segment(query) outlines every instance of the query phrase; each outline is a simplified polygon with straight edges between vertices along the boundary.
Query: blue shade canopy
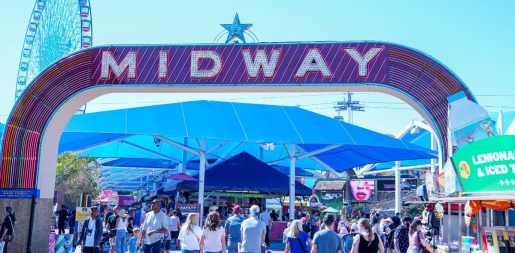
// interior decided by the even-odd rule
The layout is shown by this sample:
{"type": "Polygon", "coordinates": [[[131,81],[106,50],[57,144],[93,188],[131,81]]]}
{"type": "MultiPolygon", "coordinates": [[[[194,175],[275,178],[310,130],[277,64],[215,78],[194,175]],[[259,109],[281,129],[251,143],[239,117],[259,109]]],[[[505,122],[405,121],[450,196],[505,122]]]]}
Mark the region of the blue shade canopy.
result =
{"type": "MultiPolygon", "coordinates": [[[[183,161],[198,160],[197,156],[190,153],[184,154],[183,150],[173,143],[182,145],[194,151],[199,151],[198,139],[205,139],[209,158],[208,168],[224,161],[235,154],[246,152],[271,165],[282,166],[289,166],[289,157],[286,148],[293,144],[298,145],[296,156],[306,156],[297,160],[297,167],[306,169],[344,171],[354,167],[383,162],[413,159],[425,159],[437,157],[435,152],[376,132],[343,122],[296,107],[207,101],[188,102],[133,108],[92,113],[74,116],[67,126],[61,140],[59,151],[77,151],[93,157],[110,159],[113,164],[103,164],[107,167],[127,169],[126,173],[135,173],[133,168],[156,168],[162,171],[170,171],[183,161]],[[112,158],[119,159],[116,163],[112,158]],[[264,146],[268,147],[263,151],[264,146]]],[[[116,180],[123,180],[124,176],[116,176],[116,180]]],[[[188,162],[187,169],[192,169],[192,163],[188,162]]]]}
{"type": "MultiPolygon", "coordinates": [[[[281,173],[265,163],[245,152],[243,152],[205,171],[205,191],[243,191],[276,194],[288,194],[289,190],[289,177],[281,173]]],[[[311,195],[312,190],[299,182],[295,182],[295,193],[302,196],[311,195]]],[[[184,181],[177,185],[178,189],[198,190],[198,182],[184,181]]],[[[199,179],[198,175],[193,178],[199,179]]]]}

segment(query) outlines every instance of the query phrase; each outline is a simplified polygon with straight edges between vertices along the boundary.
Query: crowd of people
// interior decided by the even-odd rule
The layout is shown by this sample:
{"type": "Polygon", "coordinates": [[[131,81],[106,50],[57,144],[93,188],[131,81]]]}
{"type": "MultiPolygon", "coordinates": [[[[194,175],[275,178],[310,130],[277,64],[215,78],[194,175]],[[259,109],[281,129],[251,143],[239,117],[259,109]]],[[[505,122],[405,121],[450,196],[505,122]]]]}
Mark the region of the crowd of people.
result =
{"type": "MultiPolygon", "coordinates": [[[[274,211],[269,212],[255,205],[244,211],[240,206],[234,206],[229,210],[227,219],[223,225],[221,214],[217,210],[209,212],[203,224],[199,224],[199,214],[191,213],[185,218],[178,209],[168,212],[166,208],[161,208],[161,201],[156,199],[151,202],[150,207],[127,211],[116,206],[102,215],[97,207],[91,208],[91,216],[87,218],[79,233],[80,240],[76,243],[81,246],[84,252],[98,252],[102,245],[108,244],[110,253],[143,252],[154,253],[180,250],[184,253],[231,253],[244,252],[261,253],[270,248],[270,240],[268,235],[271,230],[272,221],[277,221],[280,216],[274,211]]],[[[374,213],[349,217],[345,212],[341,215],[331,214],[320,215],[316,210],[311,213],[296,213],[294,220],[290,220],[283,233],[284,253],[291,253],[409,253],[432,252],[433,249],[426,240],[424,228],[421,217],[402,217],[398,214],[388,217],[374,213]]],[[[57,212],[59,233],[65,232],[62,221],[70,218],[64,206],[57,212]]]]}

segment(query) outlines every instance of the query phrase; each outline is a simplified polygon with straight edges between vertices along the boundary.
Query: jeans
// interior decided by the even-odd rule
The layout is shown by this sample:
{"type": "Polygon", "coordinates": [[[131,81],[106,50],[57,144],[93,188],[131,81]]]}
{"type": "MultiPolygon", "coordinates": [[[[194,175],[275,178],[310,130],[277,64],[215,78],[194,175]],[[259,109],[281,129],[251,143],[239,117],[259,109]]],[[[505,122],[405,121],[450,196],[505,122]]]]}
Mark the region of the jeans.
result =
{"type": "Polygon", "coordinates": [[[116,233],[115,247],[116,253],[125,253],[126,249],[126,244],[127,232],[124,230],[117,230],[116,233]]]}
{"type": "Polygon", "coordinates": [[[145,253],[160,253],[160,252],[162,245],[161,241],[158,241],[154,243],[149,245],[145,245],[145,253]]]}
{"type": "Polygon", "coordinates": [[[204,251],[204,253],[222,253],[222,250],[213,252],[209,251],[204,251]]]}
{"type": "Polygon", "coordinates": [[[83,247],[83,253],[97,253],[99,252],[99,248],[97,247],[83,247]]]}
{"type": "Polygon", "coordinates": [[[266,247],[270,247],[269,231],[270,227],[268,226],[266,226],[265,242],[265,244],[268,246],[266,247]]]}
{"type": "Polygon", "coordinates": [[[200,250],[181,250],[182,253],[200,253],[200,250]]]}
{"type": "Polygon", "coordinates": [[[227,248],[227,253],[238,253],[238,243],[237,241],[233,242],[232,241],[228,241],[227,248]]]}

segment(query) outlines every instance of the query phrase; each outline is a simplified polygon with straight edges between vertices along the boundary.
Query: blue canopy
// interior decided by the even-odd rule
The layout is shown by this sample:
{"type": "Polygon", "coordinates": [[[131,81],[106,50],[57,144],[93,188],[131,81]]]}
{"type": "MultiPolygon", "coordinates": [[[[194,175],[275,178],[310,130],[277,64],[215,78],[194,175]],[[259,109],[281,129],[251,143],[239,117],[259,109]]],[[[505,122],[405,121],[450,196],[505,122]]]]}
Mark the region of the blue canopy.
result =
{"type": "MultiPolygon", "coordinates": [[[[276,194],[288,194],[289,190],[289,177],[281,173],[270,166],[251,155],[245,152],[243,152],[205,171],[205,191],[237,191],[254,192],[276,194]]],[[[295,182],[295,194],[302,196],[311,195],[312,190],[299,182],[295,182]]],[[[177,185],[177,189],[198,190],[198,182],[184,181],[177,185]]],[[[194,178],[199,179],[198,174],[194,178]]]]}
{"type": "MultiPolygon", "coordinates": [[[[74,116],[66,127],[60,142],[59,151],[77,151],[90,156],[107,159],[111,162],[103,165],[109,178],[101,174],[102,182],[116,181],[119,187],[127,178],[134,179],[124,174],[133,174],[137,172],[141,182],[145,182],[148,176],[135,168],[156,169],[153,173],[168,173],[184,161],[198,160],[197,155],[190,153],[184,154],[184,148],[198,152],[200,139],[206,140],[206,148],[209,168],[238,153],[246,152],[271,165],[282,166],[289,166],[289,151],[285,148],[292,144],[297,144],[297,167],[318,170],[329,170],[340,172],[359,166],[375,163],[411,159],[424,159],[436,157],[433,151],[369,130],[305,110],[297,107],[206,101],[189,102],[107,111],[74,116]],[[111,169],[118,172],[110,173],[111,169]],[[126,169],[125,173],[118,170],[126,169]],[[123,159],[118,161],[112,159],[123,159]]],[[[113,184],[107,183],[103,185],[110,188],[113,184]]],[[[186,169],[192,169],[189,161],[186,169]]]]}

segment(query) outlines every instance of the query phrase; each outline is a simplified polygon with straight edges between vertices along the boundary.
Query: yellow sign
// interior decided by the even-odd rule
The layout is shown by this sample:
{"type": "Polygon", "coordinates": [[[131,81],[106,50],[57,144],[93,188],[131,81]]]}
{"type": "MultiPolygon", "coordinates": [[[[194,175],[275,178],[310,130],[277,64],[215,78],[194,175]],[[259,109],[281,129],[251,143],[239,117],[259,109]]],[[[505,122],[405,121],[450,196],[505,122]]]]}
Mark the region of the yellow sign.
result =
{"type": "Polygon", "coordinates": [[[76,218],[75,218],[77,222],[84,222],[86,218],[90,216],[91,214],[91,207],[77,207],[76,210],[76,218]]]}

